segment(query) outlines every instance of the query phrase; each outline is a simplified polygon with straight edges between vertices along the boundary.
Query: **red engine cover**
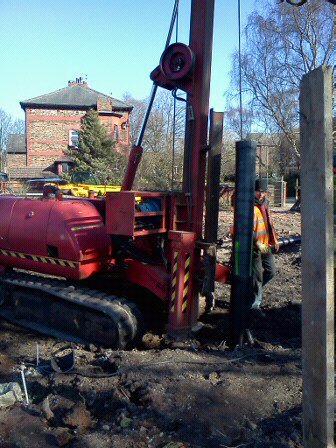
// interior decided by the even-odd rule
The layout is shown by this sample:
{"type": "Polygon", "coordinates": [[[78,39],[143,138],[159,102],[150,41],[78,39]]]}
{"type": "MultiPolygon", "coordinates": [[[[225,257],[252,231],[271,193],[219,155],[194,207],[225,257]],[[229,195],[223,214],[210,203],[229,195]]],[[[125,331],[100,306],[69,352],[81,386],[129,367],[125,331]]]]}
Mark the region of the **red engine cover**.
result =
{"type": "Polygon", "coordinates": [[[1,196],[0,201],[0,265],[16,267],[78,280],[85,278],[98,271],[108,262],[111,254],[111,243],[101,216],[95,207],[90,202],[83,200],[30,199],[11,196],[1,196]]]}

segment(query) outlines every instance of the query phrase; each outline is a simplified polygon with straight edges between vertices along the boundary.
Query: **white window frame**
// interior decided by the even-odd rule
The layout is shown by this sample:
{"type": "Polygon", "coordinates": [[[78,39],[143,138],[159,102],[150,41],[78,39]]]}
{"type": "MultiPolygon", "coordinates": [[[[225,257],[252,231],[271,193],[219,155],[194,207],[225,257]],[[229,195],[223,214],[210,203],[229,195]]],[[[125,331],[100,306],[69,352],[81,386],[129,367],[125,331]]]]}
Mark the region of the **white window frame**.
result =
{"type": "Polygon", "coordinates": [[[77,129],[69,129],[68,138],[68,144],[69,146],[74,148],[78,148],[79,138],[79,130],[77,129]]]}
{"type": "Polygon", "coordinates": [[[117,143],[119,140],[119,128],[118,124],[114,124],[113,135],[114,135],[114,139],[117,143]]]}

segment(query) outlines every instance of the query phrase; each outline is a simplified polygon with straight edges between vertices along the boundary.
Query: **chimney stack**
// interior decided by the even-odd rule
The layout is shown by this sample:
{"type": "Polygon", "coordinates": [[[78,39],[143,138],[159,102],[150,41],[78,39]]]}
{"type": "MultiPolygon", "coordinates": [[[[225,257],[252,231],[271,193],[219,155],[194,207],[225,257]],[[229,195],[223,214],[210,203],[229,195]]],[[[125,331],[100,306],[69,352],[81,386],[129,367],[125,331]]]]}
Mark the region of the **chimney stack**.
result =
{"type": "Polygon", "coordinates": [[[68,83],[68,87],[76,85],[81,85],[85,87],[88,87],[88,85],[87,81],[84,81],[82,77],[80,77],[73,80],[69,80],[68,83]]]}

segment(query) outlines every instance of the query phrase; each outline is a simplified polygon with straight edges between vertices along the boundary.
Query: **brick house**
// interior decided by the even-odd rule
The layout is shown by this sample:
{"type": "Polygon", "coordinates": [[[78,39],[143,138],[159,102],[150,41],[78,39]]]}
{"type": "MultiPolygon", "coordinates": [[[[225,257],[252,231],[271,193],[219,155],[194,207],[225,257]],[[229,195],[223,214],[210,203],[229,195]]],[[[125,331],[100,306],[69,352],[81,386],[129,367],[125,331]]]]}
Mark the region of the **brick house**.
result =
{"type": "Polygon", "coordinates": [[[25,136],[24,134],[9,134],[8,138],[5,164],[6,170],[10,177],[10,187],[13,191],[22,192],[22,187],[27,179],[37,177],[54,177],[56,174],[40,167],[27,167],[27,156],[25,136]]]}
{"type": "Polygon", "coordinates": [[[130,140],[129,131],[129,116],[133,108],[123,102],[89,88],[87,83],[78,77],[75,81],[69,81],[68,86],[59,90],[20,102],[21,106],[25,113],[26,150],[24,154],[15,154],[8,152],[7,159],[7,171],[12,176],[13,168],[24,168],[26,174],[23,178],[32,177],[28,174],[38,171],[42,173],[48,171],[57,174],[68,170],[72,163],[70,158],[66,155],[66,151],[71,148],[76,149],[78,142],[78,133],[81,127],[81,120],[88,110],[93,109],[98,111],[100,121],[106,129],[108,135],[116,141],[116,149],[120,152],[128,152],[130,140]]]}
{"type": "Polygon", "coordinates": [[[13,170],[24,168],[26,167],[26,151],[25,134],[8,134],[7,151],[7,170],[11,172],[12,174],[13,170]]]}

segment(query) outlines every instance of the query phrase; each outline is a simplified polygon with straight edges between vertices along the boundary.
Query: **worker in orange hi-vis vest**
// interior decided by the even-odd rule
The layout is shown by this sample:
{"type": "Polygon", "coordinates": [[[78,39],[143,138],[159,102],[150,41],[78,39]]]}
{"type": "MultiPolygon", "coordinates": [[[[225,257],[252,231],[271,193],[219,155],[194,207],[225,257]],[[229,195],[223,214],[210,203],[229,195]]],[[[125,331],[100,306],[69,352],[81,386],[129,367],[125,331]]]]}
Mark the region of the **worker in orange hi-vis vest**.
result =
{"type": "Polygon", "coordinates": [[[268,206],[267,193],[267,179],[257,179],[255,183],[254,216],[254,220],[253,237],[254,241],[253,248],[253,301],[251,307],[252,315],[259,317],[266,317],[261,308],[262,300],[262,287],[270,281],[275,275],[275,267],[274,256],[271,250],[272,246],[277,253],[279,247],[276,236],[273,223],[268,206]]]}

